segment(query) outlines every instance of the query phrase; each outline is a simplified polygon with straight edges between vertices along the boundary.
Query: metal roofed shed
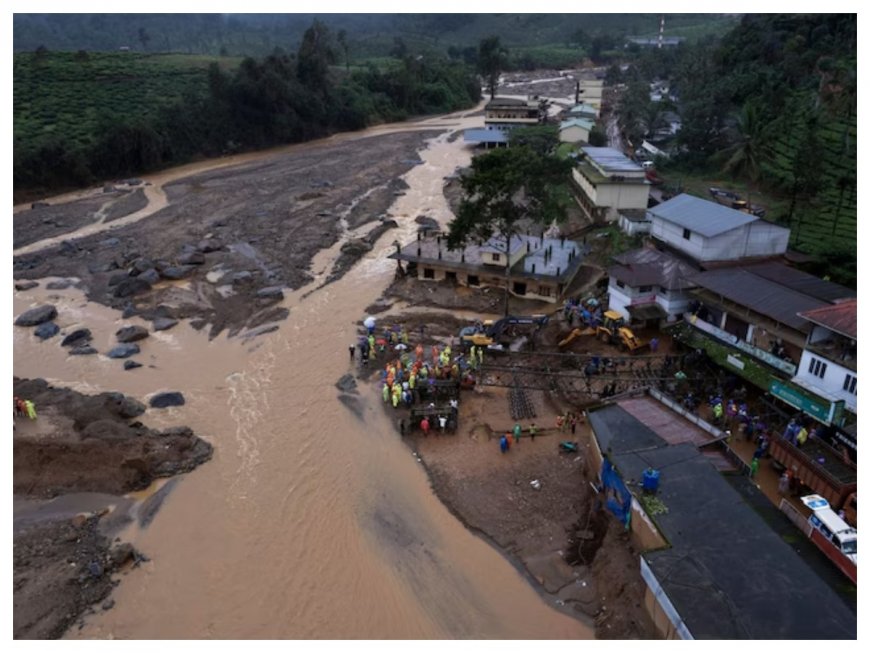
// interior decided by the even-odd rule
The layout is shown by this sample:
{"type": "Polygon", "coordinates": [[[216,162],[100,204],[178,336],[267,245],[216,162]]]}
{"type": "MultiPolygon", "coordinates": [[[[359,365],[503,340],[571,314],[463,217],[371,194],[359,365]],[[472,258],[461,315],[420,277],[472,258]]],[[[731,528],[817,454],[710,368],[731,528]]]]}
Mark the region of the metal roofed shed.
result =
{"type": "Polygon", "coordinates": [[[508,134],[503,131],[496,129],[474,128],[472,129],[466,129],[463,133],[463,141],[470,143],[503,144],[507,144],[509,140],[508,134]]]}
{"type": "Polygon", "coordinates": [[[851,607],[824,582],[801,556],[763,519],[749,503],[691,443],[669,444],[620,405],[611,405],[588,413],[589,422],[597,441],[642,506],[639,484],[647,468],[661,472],[657,498],[666,510],[652,516],[656,526],[671,547],[645,552],[641,559],[642,575],[652,590],[659,588],[671,606],[683,634],[698,639],[854,639],[857,635],[857,618],[851,607]]]}
{"type": "Polygon", "coordinates": [[[759,220],[758,217],[686,194],[681,194],[648,210],[652,215],[673,223],[707,237],[712,237],[740,227],[746,224],[759,220]]]}
{"type": "Polygon", "coordinates": [[[657,285],[662,286],[668,290],[680,290],[696,286],[689,278],[697,274],[699,270],[680,259],[666,252],[646,247],[628,251],[613,258],[619,265],[611,267],[607,273],[631,286],[646,285],[657,285]]]}
{"type": "Polygon", "coordinates": [[[717,294],[738,305],[743,306],[799,331],[809,332],[809,325],[806,319],[798,315],[798,313],[826,306],[825,302],[786,287],[752,273],[750,269],[736,268],[725,268],[708,271],[693,275],[690,279],[694,284],[717,294]]]}
{"type": "Polygon", "coordinates": [[[639,165],[630,159],[620,151],[614,148],[606,147],[590,147],[582,147],[581,149],[593,163],[607,173],[643,173],[643,168],[639,165]]]}
{"type": "Polygon", "coordinates": [[[760,277],[773,281],[794,290],[826,302],[833,302],[838,299],[853,298],[857,296],[856,291],[849,288],[820,278],[797,269],[777,262],[770,262],[745,266],[745,269],[760,277]]]}
{"type": "Polygon", "coordinates": [[[583,118],[573,118],[562,121],[558,129],[563,130],[574,126],[579,127],[585,130],[591,130],[594,126],[594,121],[583,118]]]}
{"type": "Polygon", "coordinates": [[[853,299],[836,303],[832,305],[803,312],[799,315],[813,323],[850,338],[857,339],[857,300],[853,299]]]}

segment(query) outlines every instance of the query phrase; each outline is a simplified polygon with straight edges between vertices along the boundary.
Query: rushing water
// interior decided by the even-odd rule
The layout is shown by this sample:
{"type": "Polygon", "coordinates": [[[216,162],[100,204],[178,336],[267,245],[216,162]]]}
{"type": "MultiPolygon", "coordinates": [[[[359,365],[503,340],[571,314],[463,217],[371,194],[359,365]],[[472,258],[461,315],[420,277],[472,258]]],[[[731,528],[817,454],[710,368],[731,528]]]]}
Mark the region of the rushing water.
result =
{"type": "MultiPolygon", "coordinates": [[[[211,341],[184,323],[141,342],[144,368],[123,372],[120,362],[100,356],[66,357],[56,342],[38,343],[28,330],[15,329],[15,375],[43,378],[87,392],[118,390],[143,400],[158,390],[182,390],[188,404],[165,411],[148,411],[142,419],[152,427],[186,424],[215,445],[214,459],[177,482],[148,528],[132,526],[122,534],[152,560],[127,576],[114,592],[115,608],[89,618],[84,629],[68,633],[70,638],[589,638],[590,629],[550,607],[503,556],[462,526],[433,495],[424,471],[403,443],[371,390],[361,385],[362,420],[338,401],[334,382],[350,369],[346,346],[355,339],[356,321],[391,281],[394,263],[384,258],[394,237],[405,241],[416,232],[415,216],[423,212],[444,223],[451,217],[441,191],[443,177],[470,160],[461,140],[447,142],[448,130],[420,153],[424,162],[404,176],[411,189],[390,208],[401,225],[341,280],[302,298],[312,285],[286,297],[290,315],[277,332],[248,341],[220,337],[211,341]]],[[[42,287],[15,295],[15,314],[48,299],[58,305],[60,327],[84,324],[93,330],[96,348],[106,351],[122,321],[116,311],[86,302],[80,290],[46,291],[42,287]]],[[[208,163],[162,174],[149,195],[158,207],[166,201],[158,184],[209,168],[208,163]]],[[[422,130],[437,124],[453,130],[481,122],[456,116],[413,124],[422,130]]],[[[327,275],[337,247],[317,256],[311,270],[327,275]]],[[[383,128],[340,137],[359,138],[390,130],[383,128]]],[[[135,217],[140,220],[154,211],[151,204],[135,217]]]]}

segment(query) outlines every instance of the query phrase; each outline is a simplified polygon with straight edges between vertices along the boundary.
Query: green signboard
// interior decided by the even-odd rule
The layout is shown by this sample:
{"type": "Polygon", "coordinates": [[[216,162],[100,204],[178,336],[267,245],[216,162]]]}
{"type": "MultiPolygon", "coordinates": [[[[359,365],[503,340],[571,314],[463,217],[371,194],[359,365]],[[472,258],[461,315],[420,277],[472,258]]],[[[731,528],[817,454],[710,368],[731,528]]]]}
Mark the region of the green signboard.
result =
{"type": "Polygon", "coordinates": [[[771,380],[769,387],[769,392],[778,398],[808,414],[820,421],[824,423],[830,423],[829,417],[830,403],[826,402],[824,404],[808,397],[793,387],[779,381],[771,380]]]}

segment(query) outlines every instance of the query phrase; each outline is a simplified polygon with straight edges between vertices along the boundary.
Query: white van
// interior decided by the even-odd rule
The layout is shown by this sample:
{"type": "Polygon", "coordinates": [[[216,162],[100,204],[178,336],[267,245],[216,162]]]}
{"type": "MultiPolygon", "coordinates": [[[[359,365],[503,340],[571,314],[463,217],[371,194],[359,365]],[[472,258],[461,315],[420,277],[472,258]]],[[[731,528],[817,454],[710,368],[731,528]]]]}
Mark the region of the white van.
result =
{"type": "Polygon", "coordinates": [[[814,512],[808,520],[812,527],[818,531],[857,566],[857,530],[850,526],[831,509],[828,501],[819,495],[809,495],[801,498],[802,502],[814,512]]]}

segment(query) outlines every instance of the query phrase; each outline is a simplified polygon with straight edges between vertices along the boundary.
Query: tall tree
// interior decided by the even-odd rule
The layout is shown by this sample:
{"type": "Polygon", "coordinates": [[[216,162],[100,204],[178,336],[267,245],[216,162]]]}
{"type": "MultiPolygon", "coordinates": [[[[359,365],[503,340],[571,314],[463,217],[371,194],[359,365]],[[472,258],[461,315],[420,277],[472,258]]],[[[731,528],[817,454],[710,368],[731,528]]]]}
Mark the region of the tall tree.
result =
{"type": "Polygon", "coordinates": [[[331,34],[326,25],[315,19],[313,23],[305,32],[298,51],[297,60],[297,75],[300,82],[311,90],[317,92],[324,92],[328,87],[328,71],[329,65],[335,62],[335,55],[331,42],[331,34]]]}
{"type": "Polygon", "coordinates": [[[465,246],[469,241],[489,241],[505,254],[505,315],[509,314],[510,277],[511,273],[510,254],[516,237],[525,224],[531,223],[546,225],[564,220],[566,213],[566,199],[561,190],[570,172],[571,162],[553,155],[540,153],[525,144],[504,149],[497,149],[475,157],[472,161],[470,173],[462,177],[461,184],[464,195],[455,218],[449,223],[448,246],[453,249],[465,246]]]}
{"type": "Polygon", "coordinates": [[[494,98],[498,85],[498,80],[501,73],[505,67],[507,60],[508,51],[502,47],[498,36],[491,36],[480,41],[478,52],[478,71],[486,82],[486,87],[491,99],[494,98]]]}
{"type": "Polygon", "coordinates": [[[759,112],[755,103],[750,101],[744,104],[737,118],[737,138],[733,144],[722,153],[728,157],[723,166],[723,170],[737,177],[742,177],[748,179],[749,187],[747,202],[751,211],[751,194],[758,179],[765,158],[764,131],[764,125],[761,120],[759,112]]]}
{"type": "Polygon", "coordinates": [[[347,33],[345,29],[342,29],[338,31],[336,39],[339,45],[343,50],[345,59],[346,69],[349,72],[350,67],[349,62],[349,46],[347,38],[347,33]]]}

